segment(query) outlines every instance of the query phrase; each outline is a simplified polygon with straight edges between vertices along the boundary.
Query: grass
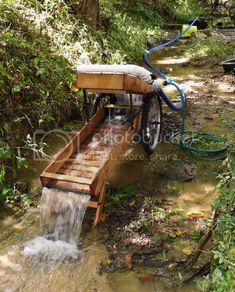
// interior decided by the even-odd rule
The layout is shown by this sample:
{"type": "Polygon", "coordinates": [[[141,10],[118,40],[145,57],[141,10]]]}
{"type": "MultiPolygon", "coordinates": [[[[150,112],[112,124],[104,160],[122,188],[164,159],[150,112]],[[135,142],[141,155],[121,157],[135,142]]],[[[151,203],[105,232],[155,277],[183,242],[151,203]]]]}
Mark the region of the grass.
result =
{"type": "Polygon", "coordinates": [[[216,58],[217,60],[221,60],[225,58],[234,53],[235,48],[235,44],[234,43],[226,44],[226,45],[221,41],[217,39],[204,39],[206,40],[195,39],[189,45],[185,46],[184,51],[185,56],[189,59],[199,59],[203,58],[212,57],[216,58]]]}

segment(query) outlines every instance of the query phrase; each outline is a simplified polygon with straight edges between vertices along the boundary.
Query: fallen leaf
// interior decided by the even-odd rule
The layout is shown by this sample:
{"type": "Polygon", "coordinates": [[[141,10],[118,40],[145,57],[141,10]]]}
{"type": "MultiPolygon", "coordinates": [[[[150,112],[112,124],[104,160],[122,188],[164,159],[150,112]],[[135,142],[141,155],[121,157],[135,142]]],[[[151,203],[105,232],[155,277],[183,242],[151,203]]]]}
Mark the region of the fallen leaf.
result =
{"type": "Polygon", "coordinates": [[[130,207],[134,206],[136,202],[135,201],[136,200],[131,201],[130,206],[130,207]]]}
{"type": "Polygon", "coordinates": [[[23,226],[19,224],[16,224],[14,227],[15,231],[17,232],[21,232],[23,230],[23,226]]]}
{"type": "Polygon", "coordinates": [[[133,268],[133,264],[132,257],[131,255],[125,255],[124,260],[126,265],[128,269],[132,269],[133,268]]]}
{"type": "Polygon", "coordinates": [[[147,274],[145,275],[139,275],[137,276],[139,280],[144,281],[154,281],[155,279],[155,275],[153,274],[147,274]]]}
{"type": "Polygon", "coordinates": [[[190,218],[197,219],[204,218],[204,217],[203,213],[199,212],[188,212],[187,214],[190,218]]]}
{"type": "Polygon", "coordinates": [[[182,236],[180,235],[184,234],[184,231],[180,229],[176,229],[175,232],[175,234],[178,236],[182,236]]]}
{"type": "Polygon", "coordinates": [[[182,250],[184,254],[188,255],[192,254],[192,250],[188,249],[187,250],[186,248],[182,250]]]}
{"type": "Polygon", "coordinates": [[[177,263],[173,263],[171,264],[167,267],[171,270],[175,269],[177,267],[177,263]]]}

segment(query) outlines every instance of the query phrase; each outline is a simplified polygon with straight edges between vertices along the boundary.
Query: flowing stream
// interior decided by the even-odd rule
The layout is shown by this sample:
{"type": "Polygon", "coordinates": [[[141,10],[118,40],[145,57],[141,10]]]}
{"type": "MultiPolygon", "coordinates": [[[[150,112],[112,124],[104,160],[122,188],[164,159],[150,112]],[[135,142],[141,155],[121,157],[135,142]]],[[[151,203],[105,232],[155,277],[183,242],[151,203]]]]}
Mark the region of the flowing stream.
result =
{"type": "MultiPolygon", "coordinates": [[[[90,196],[44,188],[41,200],[40,208],[30,207],[22,218],[15,218],[15,210],[13,205],[1,209],[0,218],[0,291],[6,292],[17,291],[34,291],[39,292],[50,291],[107,292],[112,291],[123,292],[127,291],[140,292],[144,291],[149,292],[198,291],[194,284],[183,287],[168,289],[157,279],[152,282],[141,282],[136,275],[138,271],[131,271],[106,275],[100,275],[98,269],[100,262],[108,260],[108,252],[103,242],[107,236],[100,226],[94,229],[84,216],[90,196]]],[[[173,208],[183,208],[189,210],[210,212],[211,206],[216,196],[217,174],[219,162],[211,163],[196,161],[198,169],[196,178],[190,182],[182,183],[158,175],[163,165],[169,165],[168,157],[173,154],[182,159],[193,160],[192,156],[188,153],[167,143],[162,143],[158,151],[151,160],[145,156],[142,149],[137,145],[130,146],[126,154],[112,172],[109,180],[114,186],[126,185],[131,183],[156,186],[156,198],[171,199],[173,208]],[[150,171],[149,166],[154,164],[155,172],[150,171]]],[[[210,69],[201,67],[195,68],[176,67],[178,57],[165,56],[157,63],[166,69],[167,65],[171,76],[181,83],[189,97],[189,106],[193,102],[193,111],[197,110],[196,114],[189,110],[187,114],[187,128],[222,135],[235,142],[234,125],[235,127],[233,93],[224,83],[215,80],[214,85],[207,86],[205,82],[209,80],[210,69]],[[203,93],[211,96],[206,99],[199,98],[203,93]],[[212,92],[203,92],[210,89],[212,92]],[[223,98],[227,103],[222,103],[223,98]],[[194,95],[189,94],[193,91],[194,95]]],[[[40,184],[39,175],[48,163],[47,161],[30,161],[31,168],[21,172],[21,178],[28,182],[31,188],[40,184]]],[[[54,155],[64,147],[64,142],[53,137],[48,143],[50,155],[54,155]]],[[[178,114],[167,112],[168,118],[178,114]]],[[[168,111],[164,106],[164,112],[168,111]]]]}

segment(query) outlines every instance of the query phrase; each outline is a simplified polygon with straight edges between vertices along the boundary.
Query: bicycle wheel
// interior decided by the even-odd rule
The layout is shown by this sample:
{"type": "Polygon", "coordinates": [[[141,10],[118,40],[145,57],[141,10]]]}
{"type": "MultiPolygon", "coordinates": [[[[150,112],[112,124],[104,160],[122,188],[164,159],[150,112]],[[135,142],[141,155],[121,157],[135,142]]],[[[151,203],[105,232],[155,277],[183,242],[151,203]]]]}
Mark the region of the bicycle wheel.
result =
{"type": "Polygon", "coordinates": [[[91,117],[96,114],[96,112],[104,106],[108,104],[114,104],[116,103],[116,99],[115,95],[111,94],[96,94],[95,98],[92,104],[91,111],[90,117],[91,115],[91,117]]]}
{"type": "Polygon", "coordinates": [[[160,142],[160,138],[162,125],[162,109],[160,97],[157,94],[153,93],[149,95],[147,95],[144,99],[142,113],[141,125],[142,141],[143,146],[145,151],[150,155],[154,153],[158,146],[160,142]]]}

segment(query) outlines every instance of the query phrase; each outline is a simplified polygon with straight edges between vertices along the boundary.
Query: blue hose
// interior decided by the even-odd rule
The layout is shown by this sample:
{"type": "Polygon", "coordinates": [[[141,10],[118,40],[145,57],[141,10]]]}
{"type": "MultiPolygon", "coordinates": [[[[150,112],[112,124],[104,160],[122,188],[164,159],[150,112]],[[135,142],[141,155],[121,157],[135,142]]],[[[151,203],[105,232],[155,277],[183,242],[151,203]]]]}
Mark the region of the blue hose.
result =
{"type": "Polygon", "coordinates": [[[194,24],[198,19],[197,17],[183,32],[173,39],[163,44],[157,46],[149,50],[144,56],[144,60],[147,65],[155,72],[168,82],[168,83],[176,88],[180,96],[181,101],[177,104],[174,104],[170,98],[161,90],[158,92],[160,96],[165,102],[172,110],[181,112],[181,119],[182,123],[180,131],[177,132],[171,135],[170,139],[170,143],[171,143],[189,151],[194,155],[203,160],[212,161],[224,160],[227,156],[227,150],[228,146],[227,142],[223,139],[219,137],[210,134],[204,133],[200,133],[189,131],[185,131],[186,109],[186,95],[177,83],[165,74],[152,65],[148,59],[149,55],[158,50],[166,47],[179,40],[194,24]],[[200,147],[198,147],[198,141],[206,144],[215,143],[220,143],[223,145],[216,149],[203,149],[200,147]]]}
{"type": "Polygon", "coordinates": [[[144,60],[147,65],[155,72],[158,74],[170,84],[176,88],[180,96],[181,102],[177,104],[174,104],[171,100],[163,91],[162,89],[159,93],[161,97],[170,108],[175,111],[180,111],[184,107],[185,107],[186,100],[186,96],[184,92],[176,82],[159,70],[153,65],[152,65],[148,59],[148,56],[160,49],[164,48],[176,42],[180,39],[181,39],[183,35],[189,31],[189,30],[194,24],[198,19],[199,18],[195,18],[192,22],[187,28],[176,37],[173,39],[165,43],[152,48],[144,55],[144,60]]]}

